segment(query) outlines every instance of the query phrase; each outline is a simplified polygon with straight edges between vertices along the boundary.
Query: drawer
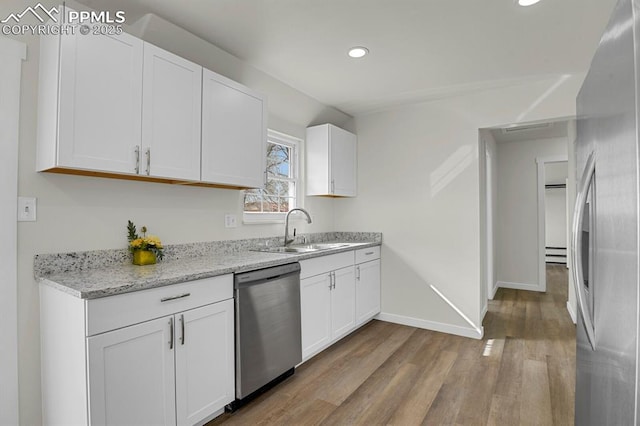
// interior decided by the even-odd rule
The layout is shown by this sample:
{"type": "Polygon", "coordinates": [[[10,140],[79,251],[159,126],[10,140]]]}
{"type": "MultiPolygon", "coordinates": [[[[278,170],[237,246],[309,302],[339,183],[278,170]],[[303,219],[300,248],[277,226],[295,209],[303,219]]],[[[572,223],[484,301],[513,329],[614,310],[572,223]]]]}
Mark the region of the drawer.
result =
{"type": "Polygon", "coordinates": [[[331,271],[354,265],[354,251],[349,251],[330,255],[322,256],[300,261],[301,269],[301,279],[317,275],[331,271]]]}
{"type": "Polygon", "coordinates": [[[373,260],[380,258],[380,252],[381,254],[380,246],[371,247],[355,250],[355,263],[357,264],[373,260]]]}
{"type": "Polygon", "coordinates": [[[204,279],[123,294],[88,300],[86,302],[86,324],[87,336],[89,336],[142,322],[213,303],[233,297],[233,274],[228,274],[204,279]]]}

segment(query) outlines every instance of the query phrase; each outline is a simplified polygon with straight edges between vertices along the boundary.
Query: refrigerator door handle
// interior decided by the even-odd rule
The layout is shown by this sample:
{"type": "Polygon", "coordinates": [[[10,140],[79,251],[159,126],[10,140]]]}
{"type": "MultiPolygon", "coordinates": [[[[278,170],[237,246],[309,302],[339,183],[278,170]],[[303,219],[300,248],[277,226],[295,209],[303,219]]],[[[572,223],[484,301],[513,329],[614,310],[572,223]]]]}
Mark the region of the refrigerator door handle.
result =
{"type": "Polygon", "coordinates": [[[584,216],[584,208],[589,190],[595,170],[595,152],[592,152],[588,158],[584,172],[581,180],[579,186],[574,209],[572,235],[571,247],[572,269],[573,280],[579,308],[582,313],[587,338],[593,350],[595,351],[595,336],[592,317],[587,305],[583,282],[584,278],[583,274],[582,255],[582,228],[584,216]]]}

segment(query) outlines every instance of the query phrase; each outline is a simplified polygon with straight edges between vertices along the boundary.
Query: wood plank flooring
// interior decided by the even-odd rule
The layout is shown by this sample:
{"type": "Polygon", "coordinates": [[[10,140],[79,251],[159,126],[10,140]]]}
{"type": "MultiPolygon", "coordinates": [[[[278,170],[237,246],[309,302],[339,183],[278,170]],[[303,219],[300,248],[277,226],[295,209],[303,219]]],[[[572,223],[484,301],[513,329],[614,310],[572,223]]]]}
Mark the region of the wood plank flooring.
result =
{"type": "Polygon", "coordinates": [[[377,321],[373,321],[301,366],[292,377],[233,414],[223,414],[207,426],[228,425],[560,425],[574,425],[575,350],[575,329],[566,310],[567,290],[567,271],[564,266],[550,265],[547,269],[547,294],[505,289],[499,289],[484,320],[485,336],[482,341],[377,321]]]}

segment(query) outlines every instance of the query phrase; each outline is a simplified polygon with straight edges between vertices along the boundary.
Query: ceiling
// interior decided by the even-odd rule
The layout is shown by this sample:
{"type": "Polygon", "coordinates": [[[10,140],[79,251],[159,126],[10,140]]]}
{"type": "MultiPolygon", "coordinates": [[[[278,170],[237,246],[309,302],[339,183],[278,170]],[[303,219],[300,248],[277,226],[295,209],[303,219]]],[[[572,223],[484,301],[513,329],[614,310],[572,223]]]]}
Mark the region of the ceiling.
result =
{"type": "Polygon", "coordinates": [[[125,10],[128,23],[132,23],[146,13],[153,13],[178,25],[240,58],[257,68],[322,102],[354,115],[400,104],[427,100],[469,90],[495,87],[565,74],[580,74],[586,71],[616,0],[544,0],[531,7],[518,7],[513,0],[132,0],[79,0],[85,4],[98,10],[125,10]],[[350,59],[346,53],[349,48],[358,45],[369,47],[370,54],[362,59],[350,59]]]}

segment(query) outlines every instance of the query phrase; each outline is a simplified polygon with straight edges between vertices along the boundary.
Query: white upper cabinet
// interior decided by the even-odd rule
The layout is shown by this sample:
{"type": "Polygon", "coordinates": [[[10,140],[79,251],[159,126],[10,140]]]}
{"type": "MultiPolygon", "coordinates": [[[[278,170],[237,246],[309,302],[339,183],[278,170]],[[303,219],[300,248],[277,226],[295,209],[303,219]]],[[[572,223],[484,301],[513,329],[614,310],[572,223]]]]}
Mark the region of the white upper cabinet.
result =
{"type": "Polygon", "coordinates": [[[41,36],[39,120],[37,169],[69,168],[122,173],[134,173],[135,161],[134,147],[139,143],[141,136],[142,75],[143,59],[143,41],[127,34],[113,36],[84,36],[77,31],[76,35],[41,36]]]}
{"type": "Polygon", "coordinates": [[[200,181],[201,100],[202,78],[202,67],[155,46],[144,43],[144,62],[142,112],[142,142],[137,152],[139,157],[138,169],[139,173],[156,177],[200,181]]]}
{"type": "Polygon", "coordinates": [[[126,33],[119,35],[83,35],[78,32],[74,34],[41,36],[40,52],[37,163],[36,170],[142,180],[246,188],[260,188],[264,184],[267,119],[266,99],[244,86],[126,33]]]}
{"type": "Polygon", "coordinates": [[[205,182],[239,187],[260,188],[264,184],[266,137],[266,100],[262,96],[231,80],[205,69],[203,73],[202,126],[202,169],[201,180],[205,182]]]}
{"type": "Polygon", "coordinates": [[[356,135],[330,124],[325,124],[307,128],[306,145],[307,159],[306,164],[307,176],[307,195],[314,196],[335,196],[354,197],[357,193],[356,177],[357,173],[357,140],[356,135]]]}

